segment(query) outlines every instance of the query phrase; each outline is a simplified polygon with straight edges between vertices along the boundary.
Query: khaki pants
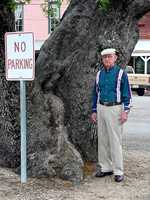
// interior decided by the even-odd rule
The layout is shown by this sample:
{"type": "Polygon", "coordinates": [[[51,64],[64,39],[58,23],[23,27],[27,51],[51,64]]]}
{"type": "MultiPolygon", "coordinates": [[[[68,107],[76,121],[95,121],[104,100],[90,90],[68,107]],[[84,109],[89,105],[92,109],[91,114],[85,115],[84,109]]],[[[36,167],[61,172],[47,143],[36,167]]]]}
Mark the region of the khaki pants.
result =
{"type": "Polygon", "coordinates": [[[99,104],[97,106],[97,110],[98,130],[98,161],[102,171],[103,172],[113,171],[115,175],[123,175],[123,164],[122,145],[122,140],[123,126],[120,122],[120,118],[122,109],[122,105],[108,106],[106,106],[99,104]]]}

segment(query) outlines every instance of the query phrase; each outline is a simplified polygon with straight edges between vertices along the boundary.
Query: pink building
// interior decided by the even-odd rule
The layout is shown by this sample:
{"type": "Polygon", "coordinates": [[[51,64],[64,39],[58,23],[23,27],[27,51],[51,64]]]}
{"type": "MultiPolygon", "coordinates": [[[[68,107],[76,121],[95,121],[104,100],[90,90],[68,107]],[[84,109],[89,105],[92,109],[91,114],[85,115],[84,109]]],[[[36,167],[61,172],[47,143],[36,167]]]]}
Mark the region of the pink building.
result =
{"type": "Polygon", "coordinates": [[[18,6],[16,10],[16,31],[33,32],[34,32],[35,42],[35,50],[39,50],[44,41],[46,40],[49,35],[53,31],[59,20],[62,16],[68,5],[68,0],[63,0],[63,2],[60,8],[58,6],[56,1],[54,0],[47,0],[49,1],[48,5],[53,7],[54,13],[55,16],[51,16],[51,13],[48,18],[48,14],[43,11],[43,6],[44,0],[31,0],[31,3],[29,4],[18,4],[18,6]]]}

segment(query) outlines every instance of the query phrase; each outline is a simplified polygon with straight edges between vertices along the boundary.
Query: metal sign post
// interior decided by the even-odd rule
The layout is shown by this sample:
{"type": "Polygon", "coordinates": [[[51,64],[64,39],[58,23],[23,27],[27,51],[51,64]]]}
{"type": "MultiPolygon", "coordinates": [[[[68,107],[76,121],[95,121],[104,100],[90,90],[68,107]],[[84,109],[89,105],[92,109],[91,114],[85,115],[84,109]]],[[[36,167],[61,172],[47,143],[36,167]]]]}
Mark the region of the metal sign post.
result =
{"type": "Polygon", "coordinates": [[[20,80],[20,112],[21,112],[20,116],[21,120],[20,124],[21,128],[21,182],[26,184],[27,180],[27,138],[26,140],[27,134],[27,122],[26,101],[26,80],[30,81],[34,80],[35,72],[35,66],[34,45],[34,38],[33,33],[26,32],[11,32],[5,34],[5,61],[6,75],[6,79],[9,81],[15,81],[20,80]]]}
{"type": "Polygon", "coordinates": [[[21,116],[20,114],[21,118],[21,125],[20,123],[21,127],[21,182],[24,183],[27,181],[27,163],[26,154],[27,156],[26,149],[26,141],[27,129],[26,108],[26,85],[25,81],[21,80],[20,83],[20,102],[21,116]]]}

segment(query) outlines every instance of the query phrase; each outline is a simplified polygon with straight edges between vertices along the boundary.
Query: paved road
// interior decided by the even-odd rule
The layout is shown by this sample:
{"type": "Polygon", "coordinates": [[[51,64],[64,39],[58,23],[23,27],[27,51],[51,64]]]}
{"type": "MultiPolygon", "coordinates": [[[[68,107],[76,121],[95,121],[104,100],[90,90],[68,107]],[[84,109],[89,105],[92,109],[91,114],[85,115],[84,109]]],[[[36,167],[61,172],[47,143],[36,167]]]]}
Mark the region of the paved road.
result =
{"type": "Polygon", "coordinates": [[[141,97],[137,96],[133,96],[133,107],[129,116],[128,122],[125,124],[124,131],[124,143],[127,148],[134,150],[143,150],[150,151],[150,96],[145,96],[141,97]]]}

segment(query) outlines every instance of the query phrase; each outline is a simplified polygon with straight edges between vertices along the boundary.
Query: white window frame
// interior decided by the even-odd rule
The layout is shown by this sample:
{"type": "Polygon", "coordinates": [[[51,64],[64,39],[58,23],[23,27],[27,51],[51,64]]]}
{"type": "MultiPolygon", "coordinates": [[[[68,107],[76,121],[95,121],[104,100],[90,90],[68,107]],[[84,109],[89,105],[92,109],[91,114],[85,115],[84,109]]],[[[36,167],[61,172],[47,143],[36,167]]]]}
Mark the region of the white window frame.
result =
{"type": "Polygon", "coordinates": [[[19,32],[24,30],[24,4],[19,4],[18,2],[15,12],[15,31],[19,32]],[[19,8],[21,10],[19,14],[19,8]],[[20,22],[22,24],[20,27],[20,22]],[[21,27],[23,28],[20,28],[21,27]]]}
{"type": "Polygon", "coordinates": [[[54,15],[56,16],[51,16],[51,14],[48,14],[48,33],[50,33],[50,34],[54,31],[57,26],[57,22],[58,24],[60,20],[60,6],[59,8],[56,0],[49,0],[48,3],[48,9],[51,7],[57,10],[56,11],[55,13],[54,11],[54,15]]]}
{"type": "Polygon", "coordinates": [[[133,67],[136,72],[136,60],[138,57],[142,59],[140,60],[143,61],[144,69],[143,74],[147,74],[149,70],[148,69],[148,63],[150,60],[150,56],[134,56],[133,59],[133,67]]]}

